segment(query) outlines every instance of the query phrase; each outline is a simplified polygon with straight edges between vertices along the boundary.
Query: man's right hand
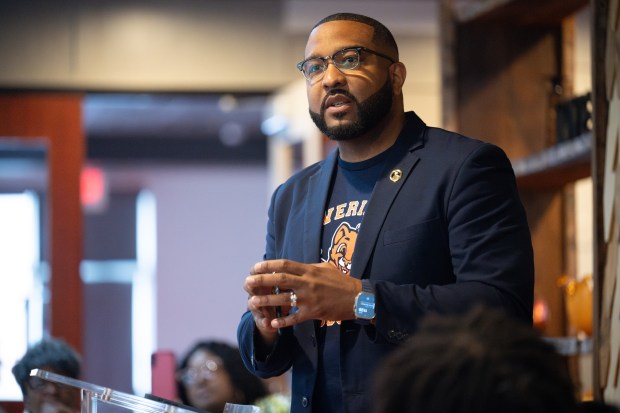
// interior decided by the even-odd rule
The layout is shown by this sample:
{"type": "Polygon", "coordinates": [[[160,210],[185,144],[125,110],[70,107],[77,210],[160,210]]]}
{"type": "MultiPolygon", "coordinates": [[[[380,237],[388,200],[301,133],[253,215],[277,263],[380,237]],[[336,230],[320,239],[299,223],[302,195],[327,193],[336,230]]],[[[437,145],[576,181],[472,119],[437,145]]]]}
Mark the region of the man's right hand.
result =
{"type": "Polygon", "coordinates": [[[244,283],[244,289],[248,294],[248,310],[252,313],[256,326],[262,337],[265,346],[272,346],[275,342],[278,336],[278,329],[272,326],[272,320],[277,319],[278,315],[276,312],[277,308],[280,307],[282,315],[286,315],[290,309],[290,294],[276,294],[272,287],[257,287],[252,283],[248,282],[249,276],[244,283]],[[262,303],[268,302],[272,302],[281,303],[278,307],[277,305],[266,306],[262,303]]]}

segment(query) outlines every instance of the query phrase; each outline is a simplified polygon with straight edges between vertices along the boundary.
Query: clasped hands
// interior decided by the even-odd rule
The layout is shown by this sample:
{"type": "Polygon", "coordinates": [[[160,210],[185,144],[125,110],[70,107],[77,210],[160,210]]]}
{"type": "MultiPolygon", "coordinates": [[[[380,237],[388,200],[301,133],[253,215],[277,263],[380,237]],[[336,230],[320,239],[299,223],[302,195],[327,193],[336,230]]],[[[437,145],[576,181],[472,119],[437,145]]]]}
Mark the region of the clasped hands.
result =
{"type": "Polygon", "coordinates": [[[248,308],[253,315],[256,325],[264,338],[273,339],[278,329],[291,326],[310,319],[331,320],[345,320],[354,318],[353,307],[355,298],[361,290],[361,280],[344,274],[329,263],[305,264],[289,260],[273,260],[260,262],[254,265],[244,283],[244,290],[249,294],[248,308]],[[292,292],[296,297],[296,311],[291,311],[292,292]],[[277,307],[281,308],[282,317],[275,316],[277,307]],[[276,294],[276,286],[280,294],[276,294]]]}

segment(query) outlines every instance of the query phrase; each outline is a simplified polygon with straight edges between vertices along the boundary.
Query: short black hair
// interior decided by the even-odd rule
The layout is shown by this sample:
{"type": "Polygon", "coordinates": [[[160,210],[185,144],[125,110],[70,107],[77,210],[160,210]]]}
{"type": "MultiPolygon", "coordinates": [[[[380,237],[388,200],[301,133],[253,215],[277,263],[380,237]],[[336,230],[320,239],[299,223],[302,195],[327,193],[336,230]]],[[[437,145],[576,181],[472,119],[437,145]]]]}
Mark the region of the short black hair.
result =
{"type": "Polygon", "coordinates": [[[422,320],[418,330],[407,343],[390,355],[378,373],[375,391],[376,400],[375,413],[381,413],[394,411],[436,413],[512,413],[527,412],[532,413],[555,412],[571,413],[577,410],[577,400],[574,387],[566,361],[557,353],[555,347],[543,339],[537,331],[529,325],[508,316],[498,309],[477,307],[464,315],[429,315],[422,320]]]}
{"type": "Polygon", "coordinates": [[[373,41],[378,44],[394,52],[396,60],[398,61],[398,47],[394,37],[389,29],[385,25],[373,18],[360,14],[340,12],[330,15],[320,20],[313,26],[311,31],[322,24],[333,21],[339,21],[343,20],[348,21],[352,21],[362,23],[372,27],[374,31],[373,36],[373,41]]]}
{"type": "MultiPolygon", "coordinates": [[[[193,354],[199,351],[207,351],[219,357],[222,361],[225,369],[229,375],[234,386],[243,396],[242,404],[252,404],[257,400],[268,395],[268,391],[264,382],[259,378],[251,373],[244,365],[238,348],[227,343],[219,341],[199,341],[190,348],[180,362],[178,369],[179,371],[185,369],[188,365],[189,360],[193,354]]],[[[177,379],[177,385],[178,395],[184,405],[191,405],[189,401],[185,387],[181,381],[177,379]]]]}
{"type": "Polygon", "coordinates": [[[21,390],[24,397],[27,395],[27,388],[26,383],[32,369],[47,367],[52,368],[61,375],[76,379],[81,375],[81,357],[74,348],[61,339],[47,338],[38,342],[28,349],[24,356],[12,367],[12,372],[21,390]]]}

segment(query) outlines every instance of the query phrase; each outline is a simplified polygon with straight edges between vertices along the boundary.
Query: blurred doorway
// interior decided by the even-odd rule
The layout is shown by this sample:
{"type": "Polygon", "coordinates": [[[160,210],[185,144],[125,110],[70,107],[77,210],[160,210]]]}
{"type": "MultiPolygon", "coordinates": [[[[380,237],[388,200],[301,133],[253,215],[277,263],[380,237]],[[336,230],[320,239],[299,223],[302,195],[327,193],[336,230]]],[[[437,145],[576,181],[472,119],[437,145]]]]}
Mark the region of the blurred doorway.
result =
{"type": "Polygon", "coordinates": [[[39,198],[34,191],[25,191],[20,193],[0,193],[0,314],[7,315],[0,318],[0,392],[0,400],[21,400],[21,391],[12,376],[11,368],[27,349],[28,344],[40,339],[44,329],[43,320],[44,283],[47,273],[40,257],[39,198]]]}

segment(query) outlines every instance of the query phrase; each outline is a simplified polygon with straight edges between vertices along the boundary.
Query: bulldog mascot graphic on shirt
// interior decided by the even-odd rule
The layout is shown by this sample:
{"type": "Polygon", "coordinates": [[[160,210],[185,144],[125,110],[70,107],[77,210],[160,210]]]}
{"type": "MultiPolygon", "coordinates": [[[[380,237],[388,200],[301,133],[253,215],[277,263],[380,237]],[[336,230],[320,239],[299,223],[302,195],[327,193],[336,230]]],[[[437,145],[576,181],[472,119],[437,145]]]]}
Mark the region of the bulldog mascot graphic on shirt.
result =
{"type": "MultiPolygon", "coordinates": [[[[358,235],[359,225],[353,229],[346,221],[339,225],[339,226],[334,233],[328,254],[329,258],[328,262],[329,262],[341,271],[343,275],[350,276],[351,267],[353,254],[358,235]]],[[[335,323],[340,324],[340,321],[330,321],[322,320],[321,327],[325,325],[331,326],[335,323]]]]}

